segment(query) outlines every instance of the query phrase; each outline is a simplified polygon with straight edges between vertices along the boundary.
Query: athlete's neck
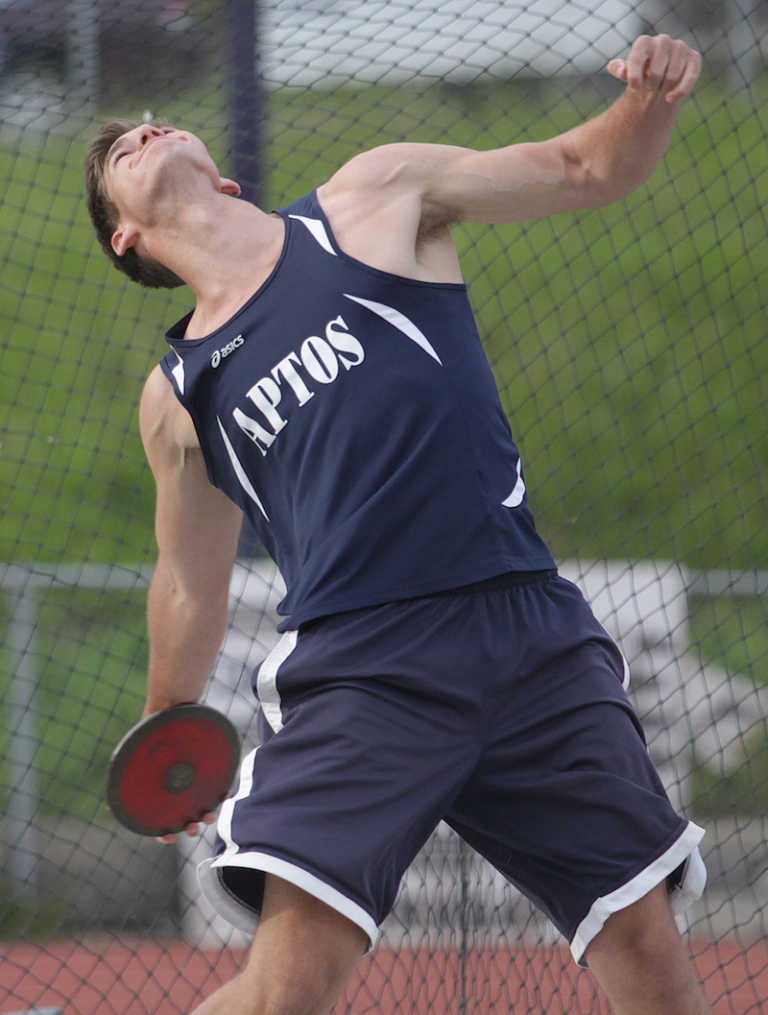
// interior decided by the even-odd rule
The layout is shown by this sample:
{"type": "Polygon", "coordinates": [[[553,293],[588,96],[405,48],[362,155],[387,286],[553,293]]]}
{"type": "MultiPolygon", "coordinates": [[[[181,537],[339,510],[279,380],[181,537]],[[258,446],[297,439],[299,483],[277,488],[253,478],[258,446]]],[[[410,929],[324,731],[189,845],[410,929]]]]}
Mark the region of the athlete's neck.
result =
{"type": "Polygon", "coordinates": [[[185,337],[193,339],[203,337],[225,324],[268,278],[280,257],[284,239],[284,225],[280,216],[267,214],[256,207],[235,198],[226,198],[218,204],[214,215],[198,214],[196,220],[187,215],[182,230],[165,229],[162,244],[166,249],[153,252],[151,236],[147,245],[150,256],[155,256],[185,280],[195,294],[195,309],[188,325],[185,337]]]}

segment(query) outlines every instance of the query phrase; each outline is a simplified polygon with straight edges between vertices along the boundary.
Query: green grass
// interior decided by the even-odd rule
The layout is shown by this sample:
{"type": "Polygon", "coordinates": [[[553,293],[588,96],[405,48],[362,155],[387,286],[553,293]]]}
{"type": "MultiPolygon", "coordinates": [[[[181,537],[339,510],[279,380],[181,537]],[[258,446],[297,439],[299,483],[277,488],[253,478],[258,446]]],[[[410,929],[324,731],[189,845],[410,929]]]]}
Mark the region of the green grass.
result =
{"type": "MultiPolygon", "coordinates": [[[[765,337],[768,163],[764,81],[751,108],[724,96],[715,84],[705,85],[684,110],[673,147],[650,184],[616,207],[506,228],[464,227],[456,235],[478,320],[527,469],[531,500],[541,530],[559,557],[673,558],[695,568],[764,567],[768,556],[766,516],[768,347],[765,337]]],[[[122,280],[95,246],[81,198],[80,165],[85,139],[40,134],[19,142],[0,133],[0,184],[4,197],[0,243],[3,382],[0,398],[0,481],[3,509],[0,560],[143,563],[152,559],[153,490],[138,438],[136,409],[143,379],[164,351],[164,327],[187,309],[189,293],[146,293],[122,280]]],[[[265,205],[299,196],[361,148],[401,138],[485,147],[545,137],[580,121],[606,104],[591,84],[570,87],[499,84],[495,87],[277,92],[268,96],[265,205]]],[[[141,709],[145,649],[141,595],[46,592],[39,619],[37,708],[41,743],[37,759],[46,810],[103,817],[102,778],[110,749],[141,709]]],[[[763,681],[768,637],[749,607],[722,603],[699,609],[693,635],[706,656],[763,681]]],[[[226,168],[224,90],[200,85],[185,101],[159,102],[155,113],[198,129],[226,168]]],[[[104,115],[133,115],[144,106],[130,96],[113,100],[104,115]]]]}

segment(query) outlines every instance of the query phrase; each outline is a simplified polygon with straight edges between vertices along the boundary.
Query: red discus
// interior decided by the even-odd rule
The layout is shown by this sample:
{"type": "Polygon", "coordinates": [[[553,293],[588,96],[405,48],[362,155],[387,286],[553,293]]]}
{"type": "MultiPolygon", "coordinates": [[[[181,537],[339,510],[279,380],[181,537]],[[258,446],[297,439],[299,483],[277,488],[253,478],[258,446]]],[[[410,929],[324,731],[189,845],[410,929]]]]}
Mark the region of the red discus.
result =
{"type": "Polygon", "coordinates": [[[226,716],[208,706],[196,704],[180,704],[147,716],[130,730],[115,749],[109,766],[107,784],[107,800],[114,815],[123,825],[138,834],[155,837],[178,832],[216,808],[229,792],[239,763],[240,742],[235,728],[226,716]]]}

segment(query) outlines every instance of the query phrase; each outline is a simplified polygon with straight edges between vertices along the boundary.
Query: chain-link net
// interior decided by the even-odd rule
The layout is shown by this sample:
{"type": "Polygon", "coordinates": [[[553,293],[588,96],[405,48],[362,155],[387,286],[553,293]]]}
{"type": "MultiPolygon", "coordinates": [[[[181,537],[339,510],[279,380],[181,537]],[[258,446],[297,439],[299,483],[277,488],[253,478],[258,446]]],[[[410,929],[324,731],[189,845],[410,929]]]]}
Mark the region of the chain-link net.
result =
{"type": "MultiPolygon", "coordinates": [[[[189,1011],[242,964],[247,942],[202,903],[193,870],[208,841],[165,847],[118,829],[104,802],[104,778],[111,750],[142,710],[146,656],[144,601],[153,559],[153,486],[138,437],[136,409],[144,377],[164,352],[163,329],[188,309],[189,291],[145,292],[114,271],[96,245],[82,200],[81,161],[97,124],[115,115],[178,122],[203,137],[224,170],[242,181],[247,195],[270,209],[303,194],[364,147],[413,139],[486,148],[552,136],[601,110],[621,91],[603,67],[643,32],[679,35],[704,53],[704,78],[684,106],[669,154],[648,185],[613,207],[512,226],[456,229],[470,296],[528,474],[531,505],[564,573],[579,582],[632,665],[634,701],[669,793],[708,833],[703,845],[711,883],[690,916],[689,943],[716,1015],[759,1015],[768,999],[768,739],[768,598],[768,344],[766,337],[768,154],[766,135],[768,4],[761,0],[702,3],[695,0],[476,0],[264,0],[0,0],[0,304],[2,319],[0,603],[3,706],[0,740],[0,791],[6,814],[0,837],[0,1012],[177,1013],[189,1011]]],[[[338,1013],[607,1012],[607,1006],[545,919],[442,825],[406,875],[379,949],[364,960],[338,1013]]],[[[207,697],[254,740],[250,673],[272,644],[280,578],[244,535],[232,586],[232,620],[207,697]]]]}

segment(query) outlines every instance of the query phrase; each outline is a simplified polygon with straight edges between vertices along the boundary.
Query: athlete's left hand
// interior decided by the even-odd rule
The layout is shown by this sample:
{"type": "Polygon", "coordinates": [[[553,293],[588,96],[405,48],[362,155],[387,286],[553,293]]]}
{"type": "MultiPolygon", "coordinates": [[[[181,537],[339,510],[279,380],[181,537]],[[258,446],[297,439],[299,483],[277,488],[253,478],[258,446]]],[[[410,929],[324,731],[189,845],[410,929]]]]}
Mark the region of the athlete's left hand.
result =
{"type": "MultiPolygon", "coordinates": [[[[184,832],[187,836],[192,837],[200,835],[204,832],[204,826],[215,823],[217,819],[213,812],[207,812],[198,823],[191,823],[185,827],[184,832]]],[[[157,841],[167,845],[175,843],[178,839],[176,834],[171,833],[166,835],[158,837],[157,841]]]]}
{"type": "Polygon", "coordinates": [[[654,37],[643,35],[636,39],[626,59],[612,59],[606,67],[611,75],[626,83],[629,91],[654,95],[663,98],[668,103],[679,101],[691,92],[700,73],[702,61],[699,53],[680,40],[673,39],[667,35],[662,34],[654,37]]]}

